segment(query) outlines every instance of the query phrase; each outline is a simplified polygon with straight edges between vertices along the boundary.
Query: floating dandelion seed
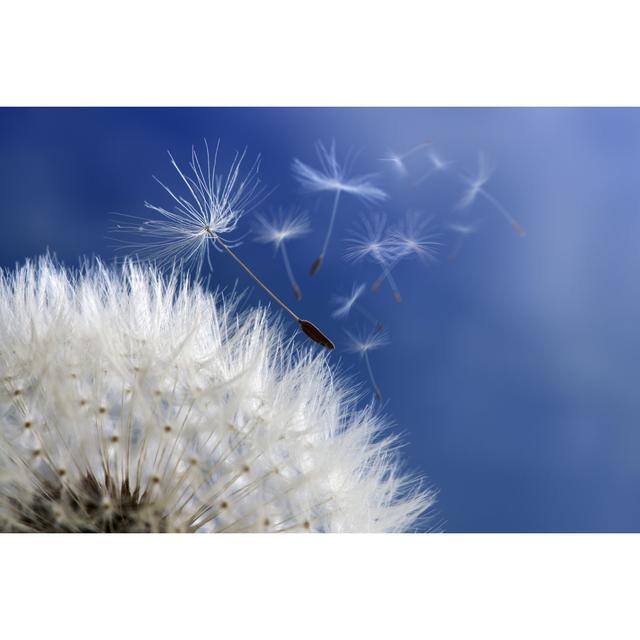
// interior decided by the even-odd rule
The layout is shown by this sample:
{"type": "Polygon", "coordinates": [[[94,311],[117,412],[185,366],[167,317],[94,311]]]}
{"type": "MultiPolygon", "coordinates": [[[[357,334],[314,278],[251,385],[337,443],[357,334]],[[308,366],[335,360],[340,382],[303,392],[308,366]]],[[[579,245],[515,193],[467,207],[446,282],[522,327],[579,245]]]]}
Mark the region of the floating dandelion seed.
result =
{"type": "Polygon", "coordinates": [[[381,158],[381,161],[390,163],[390,164],[399,174],[404,175],[408,172],[405,164],[405,160],[417,151],[430,145],[432,141],[428,140],[413,147],[407,151],[401,154],[391,151],[389,151],[387,156],[381,158]]]}
{"type": "Polygon", "coordinates": [[[428,153],[428,157],[431,165],[430,169],[417,180],[413,183],[413,187],[417,186],[427,179],[435,173],[446,171],[450,165],[451,165],[455,162],[451,160],[443,160],[435,151],[431,150],[428,153]]]}
{"type": "Polygon", "coordinates": [[[263,308],[237,314],[237,301],[208,292],[174,272],[162,274],[153,267],[127,263],[118,271],[96,262],[72,273],[44,259],[0,275],[0,532],[377,532],[410,530],[433,501],[433,494],[400,472],[395,438],[380,436],[386,425],[371,407],[355,408],[353,391],[341,383],[323,355],[304,348],[291,351],[291,344],[263,308]]]}
{"type": "Polygon", "coordinates": [[[393,229],[390,234],[391,242],[396,251],[398,260],[408,257],[416,257],[425,262],[432,262],[436,260],[438,248],[441,244],[438,239],[440,235],[434,231],[434,224],[433,217],[422,215],[419,211],[411,210],[405,216],[404,220],[393,229]]]}
{"type": "Polygon", "coordinates": [[[359,354],[365,362],[369,377],[378,401],[382,399],[380,389],[375,379],[369,357],[369,352],[381,348],[389,343],[388,335],[386,333],[377,331],[365,334],[365,333],[356,334],[346,331],[349,341],[346,349],[350,352],[359,354]]]}
{"type": "Polygon", "coordinates": [[[358,301],[366,289],[366,285],[354,283],[349,294],[337,294],[333,296],[331,301],[336,307],[331,315],[335,318],[344,318],[348,317],[352,309],[356,309],[360,313],[370,322],[374,325],[377,331],[381,331],[384,327],[365,307],[361,305],[358,301]]]}
{"type": "MultiPolygon", "coordinates": [[[[436,261],[438,248],[441,244],[439,240],[440,235],[433,230],[433,218],[423,216],[420,212],[411,210],[406,215],[404,219],[389,235],[389,241],[395,252],[394,261],[388,265],[387,272],[391,272],[403,259],[415,257],[427,263],[436,261]]],[[[383,269],[383,272],[371,287],[374,292],[378,290],[387,275],[383,269]]]]}
{"type": "MultiPolygon", "coordinates": [[[[212,158],[205,140],[206,166],[202,165],[193,146],[191,154],[190,175],[185,174],[169,152],[170,161],[186,190],[184,197],[171,189],[157,178],[155,179],[170,197],[174,205],[171,210],[145,202],[145,206],[159,216],[155,219],[146,219],[134,216],[119,215],[125,222],[116,226],[115,232],[125,234],[125,239],[120,241],[122,248],[134,253],[141,259],[151,259],[160,266],[168,266],[177,261],[189,266],[195,265],[196,271],[200,271],[205,260],[211,265],[210,251],[214,246],[221,251],[221,237],[225,237],[236,230],[240,218],[259,204],[266,196],[266,189],[259,179],[260,156],[259,155],[242,176],[241,170],[246,157],[246,151],[236,152],[227,172],[219,171],[219,141],[212,158]],[[211,243],[212,235],[219,239],[218,243],[211,243]],[[126,234],[132,234],[131,240],[126,234]]],[[[226,245],[231,248],[238,243],[226,238],[226,245]]]]}
{"type": "Polygon", "coordinates": [[[393,264],[397,259],[398,251],[396,246],[386,229],[386,216],[382,214],[373,214],[369,216],[361,216],[359,225],[346,240],[347,246],[345,257],[349,260],[356,262],[368,259],[373,261],[381,267],[384,279],[388,281],[393,293],[395,301],[399,304],[402,299],[397,284],[394,279],[389,268],[389,264],[393,264]]]}
{"type": "Polygon", "coordinates": [[[330,240],[337,212],[339,200],[342,193],[350,194],[366,202],[373,203],[387,199],[387,194],[373,183],[373,175],[365,175],[348,177],[350,159],[348,155],[343,165],[338,162],[336,156],[335,141],[328,149],[319,141],[316,146],[321,168],[318,170],[313,168],[295,158],[292,165],[293,174],[303,188],[310,192],[322,192],[326,191],[335,192],[329,224],[321,252],[311,265],[310,274],[315,274],[322,265],[330,240]]]}
{"type": "Polygon", "coordinates": [[[280,209],[269,219],[261,215],[256,216],[258,227],[256,231],[256,238],[258,242],[273,244],[276,250],[281,252],[286,272],[295,296],[299,302],[302,298],[302,293],[293,273],[286,246],[287,241],[301,237],[309,233],[310,229],[308,217],[305,213],[301,213],[294,209],[288,210],[280,209]]]}
{"type": "MultiPolygon", "coordinates": [[[[186,197],[178,195],[158,180],[161,185],[175,202],[172,210],[146,203],[147,207],[159,214],[160,219],[142,222],[144,244],[128,242],[123,243],[130,249],[134,249],[139,257],[154,258],[160,266],[176,261],[188,264],[195,261],[198,275],[205,257],[212,270],[210,251],[212,247],[227,254],[284,310],[296,321],[303,332],[311,339],[329,349],[334,349],[333,343],[312,323],[299,317],[269,288],[258,277],[240,258],[233,250],[238,243],[222,237],[235,230],[242,215],[259,204],[264,197],[264,189],[258,177],[259,156],[244,177],[240,177],[240,170],[246,151],[236,154],[226,176],[216,173],[218,159],[219,141],[211,162],[208,146],[205,141],[206,155],[206,167],[202,166],[194,147],[192,151],[190,167],[193,176],[185,175],[170,154],[171,162],[187,189],[186,197]]],[[[115,232],[139,232],[139,223],[120,225],[115,232]]]]}
{"type": "Polygon", "coordinates": [[[477,232],[477,226],[470,224],[453,223],[448,226],[449,230],[456,234],[456,239],[447,260],[451,262],[456,260],[467,237],[477,232]]]}
{"type": "Polygon", "coordinates": [[[463,180],[467,181],[468,187],[457,205],[456,209],[463,209],[468,207],[474,202],[478,195],[482,195],[486,199],[496,208],[511,226],[518,235],[524,236],[525,232],[523,228],[515,219],[512,215],[497,199],[484,188],[490,178],[493,171],[493,167],[489,165],[484,154],[480,153],[478,161],[478,171],[473,177],[465,174],[460,174],[463,180]]]}

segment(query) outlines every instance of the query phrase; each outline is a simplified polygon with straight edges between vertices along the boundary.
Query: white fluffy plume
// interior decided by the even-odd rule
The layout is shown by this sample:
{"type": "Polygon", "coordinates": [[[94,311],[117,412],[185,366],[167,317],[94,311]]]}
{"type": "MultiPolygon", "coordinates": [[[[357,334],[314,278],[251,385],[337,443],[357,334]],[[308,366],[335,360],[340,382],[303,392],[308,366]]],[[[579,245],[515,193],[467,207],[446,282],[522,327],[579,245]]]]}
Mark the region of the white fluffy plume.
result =
{"type": "Polygon", "coordinates": [[[58,267],[46,258],[0,276],[0,531],[216,531],[398,531],[411,529],[433,501],[433,495],[400,471],[394,439],[381,436],[382,420],[370,409],[356,410],[352,392],[336,379],[323,354],[293,346],[262,308],[239,314],[236,302],[211,294],[175,275],[164,277],[151,268],[127,264],[118,272],[98,263],[75,272],[58,267]]]}

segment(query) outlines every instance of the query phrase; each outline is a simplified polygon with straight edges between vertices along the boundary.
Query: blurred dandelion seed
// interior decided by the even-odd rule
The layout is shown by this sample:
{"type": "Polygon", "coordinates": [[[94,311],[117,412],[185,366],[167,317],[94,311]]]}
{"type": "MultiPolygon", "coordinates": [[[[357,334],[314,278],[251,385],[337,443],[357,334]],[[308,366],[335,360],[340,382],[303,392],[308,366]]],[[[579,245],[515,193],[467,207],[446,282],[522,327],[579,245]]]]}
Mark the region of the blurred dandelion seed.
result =
{"type": "Polygon", "coordinates": [[[346,239],[347,247],[345,256],[349,261],[357,262],[368,259],[373,261],[381,267],[383,274],[383,279],[387,279],[397,303],[402,301],[398,286],[389,269],[389,265],[394,263],[399,255],[397,247],[386,228],[386,218],[384,214],[379,213],[368,216],[361,216],[359,224],[346,239]]]}
{"type": "Polygon", "coordinates": [[[492,175],[494,167],[489,165],[488,161],[483,153],[479,153],[478,160],[478,169],[476,174],[472,176],[462,173],[459,176],[469,185],[458,203],[455,209],[463,209],[469,207],[476,199],[478,195],[481,195],[493,205],[505,219],[519,236],[525,236],[524,229],[508,210],[490,193],[484,188],[492,175]]]}
{"type": "Polygon", "coordinates": [[[376,331],[382,331],[384,327],[382,323],[375,318],[363,305],[358,302],[366,289],[366,285],[353,283],[351,291],[347,294],[337,294],[332,297],[331,301],[336,308],[331,315],[335,318],[344,318],[348,317],[352,309],[356,310],[368,320],[375,327],[376,331]]]}
{"type": "Polygon", "coordinates": [[[389,151],[387,156],[380,159],[383,162],[387,162],[401,175],[405,175],[407,171],[405,160],[419,150],[431,145],[431,140],[427,140],[416,145],[405,152],[400,154],[392,151],[389,151]]]}
{"type": "Polygon", "coordinates": [[[292,169],[294,176],[305,190],[314,193],[327,191],[335,193],[328,227],[321,251],[310,267],[310,275],[315,274],[321,267],[326,254],[336,218],[341,193],[350,194],[366,202],[372,203],[382,201],[387,198],[387,194],[373,183],[374,176],[370,174],[348,177],[352,158],[348,153],[343,164],[339,163],[336,157],[335,140],[328,149],[320,142],[315,145],[320,164],[320,169],[315,169],[295,158],[292,164],[292,169]]]}
{"type": "Polygon", "coordinates": [[[286,272],[295,296],[299,302],[302,298],[301,289],[293,273],[286,246],[287,241],[304,236],[309,233],[310,229],[308,216],[304,212],[300,212],[295,208],[287,210],[281,208],[268,218],[261,215],[255,216],[259,226],[256,230],[256,240],[265,244],[269,243],[274,245],[276,251],[281,251],[286,272]]]}
{"type": "MultiPolygon", "coordinates": [[[[318,328],[292,311],[250,268],[233,250],[240,242],[222,238],[236,230],[240,218],[266,198],[265,189],[258,176],[260,156],[256,158],[245,176],[241,176],[241,167],[247,151],[236,153],[227,174],[217,173],[219,146],[219,140],[212,160],[208,145],[205,140],[206,166],[202,165],[193,146],[191,156],[191,176],[184,173],[170,154],[171,162],[186,189],[186,196],[179,195],[155,178],[175,203],[171,210],[145,202],[145,206],[161,216],[156,220],[143,221],[143,242],[123,242],[126,247],[136,250],[137,257],[154,259],[158,265],[163,266],[177,262],[188,265],[195,262],[198,277],[206,258],[209,268],[213,270],[210,253],[212,247],[228,255],[286,312],[295,320],[306,335],[326,348],[333,349],[334,345],[318,328]]],[[[133,224],[122,225],[114,231],[127,233],[139,231],[140,221],[133,224]]]]}
{"type": "Polygon", "coordinates": [[[438,239],[440,235],[434,230],[434,219],[430,216],[424,216],[419,211],[409,210],[405,216],[403,221],[390,232],[391,242],[397,253],[397,260],[413,256],[425,262],[436,262],[438,248],[441,244],[438,239]]]}
{"type": "Polygon", "coordinates": [[[368,374],[376,396],[379,401],[383,398],[380,389],[374,376],[369,356],[369,352],[385,346],[389,344],[389,340],[388,335],[384,332],[375,331],[367,333],[353,333],[346,331],[349,341],[346,348],[350,352],[359,354],[364,360],[368,374]]]}
{"type": "Polygon", "coordinates": [[[456,238],[448,258],[449,262],[454,262],[457,258],[466,239],[471,235],[477,232],[477,226],[470,224],[453,223],[448,226],[449,230],[456,234],[456,238]]]}
{"type": "Polygon", "coordinates": [[[449,166],[453,164],[455,161],[442,159],[433,149],[428,152],[428,156],[431,166],[427,172],[414,182],[412,186],[415,187],[422,183],[435,173],[443,172],[447,170],[449,166]]]}
{"type": "MultiPolygon", "coordinates": [[[[435,231],[433,217],[429,216],[425,217],[419,211],[409,210],[404,219],[395,229],[391,230],[389,236],[391,245],[395,251],[394,260],[372,285],[372,291],[377,291],[384,280],[402,260],[414,257],[419,259],[425,263],[432,263],[436,261],[438,249],[441,245],[440,234],[435,231]]],[[[394,297],[398,303],[399,301],[394,290],[394,297]]]]}

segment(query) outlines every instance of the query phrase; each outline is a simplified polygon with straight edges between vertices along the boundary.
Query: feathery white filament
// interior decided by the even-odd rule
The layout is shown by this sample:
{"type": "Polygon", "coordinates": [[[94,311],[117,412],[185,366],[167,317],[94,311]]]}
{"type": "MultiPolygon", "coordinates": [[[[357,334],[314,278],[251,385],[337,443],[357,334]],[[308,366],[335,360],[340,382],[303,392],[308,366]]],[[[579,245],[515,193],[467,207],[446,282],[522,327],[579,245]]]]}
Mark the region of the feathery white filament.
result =
{"type": "Polygon", "coordinates": [[[384,200],[389,196],[373,183],[373,175],[348,176],[349,159],[342,165],[337,161],[335,140],[328,149],[319,141],[316,146],[317,153],[321,168],[315,169],[295,158],[292,165],[294,175],[303,188],[311,192],[336,191],[348,193],[368,202],[378,202],[384,200]]]}
{"type": "Polygon", "coordinates": [[[469,176],[465,174],[460,174],[463,179],[467,182],[468,186],[457,205],[457,209],[463,209],[468,207],[474,202],[478,195],[482,195],[487,201],[491,203],[519,236],[525,236],[525,230],[506,207],[501,202],[485,189],[485,186],[489,180],[493,172],[493,168],[487,160],[483,153],[479,153],[478,170],[475,176],[469,176]]]}
{"type": "Polygon", "coordinates": [[[265,196],[265,188],[258,176],[260,157],[255,160],[243,175],[242,170],[247,150],[236,152],[227,171],[223,172],[218,166],[219,141],[212,158],[205,140],[205,164],[201,163],[194,146],[191,153],[190,172],[185,174],[169,152],[172,165],[177,173],[183,188],[183,195],[156,179],[173,201],[173,207],[169,208],[145,202],[145,206],[159,215],[153,219],[142,219],[134,216],[120,215],[121,223],[116,224],[113,230],[117,237],[123,236],[119,243],[122,248],[142,259],[150,259],[160,266],[167,266],[179,261],[186,265],[193,264],[200,270],[205,259],[210,262],[210,251],[215,245],[214,240],[218,237],[224,238],[227,246],[234,247],[234,242],[225,236],[236,230],[240,218],[260,203],[265,196]]]}

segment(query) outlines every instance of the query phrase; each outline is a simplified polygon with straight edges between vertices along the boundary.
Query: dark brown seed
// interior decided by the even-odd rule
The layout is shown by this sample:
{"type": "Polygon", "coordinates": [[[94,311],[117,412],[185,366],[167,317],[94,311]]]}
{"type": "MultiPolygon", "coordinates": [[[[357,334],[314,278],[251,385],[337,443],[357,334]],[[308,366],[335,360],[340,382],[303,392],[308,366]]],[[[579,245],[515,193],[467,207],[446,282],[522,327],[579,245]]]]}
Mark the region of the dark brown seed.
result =
{"type": "Polygon", "coordinates": [[[314,261],[311,266],[310,269],[310,275],[314,275],[319,269],[321,266],[323,261],[323,257],[322,256],[318,256],[314,261]]]}
{"type": "Polygon", "coordinates": [[[316,342],[329,349],[334,349],[335,347],[334,343],[328,338],[314,325],[308,321],[300,319],[298,322],[303,332],[310,338],[316,342]]]}
{"type": "Polygon", "coordinates": [[[399,304],[403,301],[402,300],[400,293],[396,291],[397,292],[394,292],[393,296],[396,303],[399,304]]]}

